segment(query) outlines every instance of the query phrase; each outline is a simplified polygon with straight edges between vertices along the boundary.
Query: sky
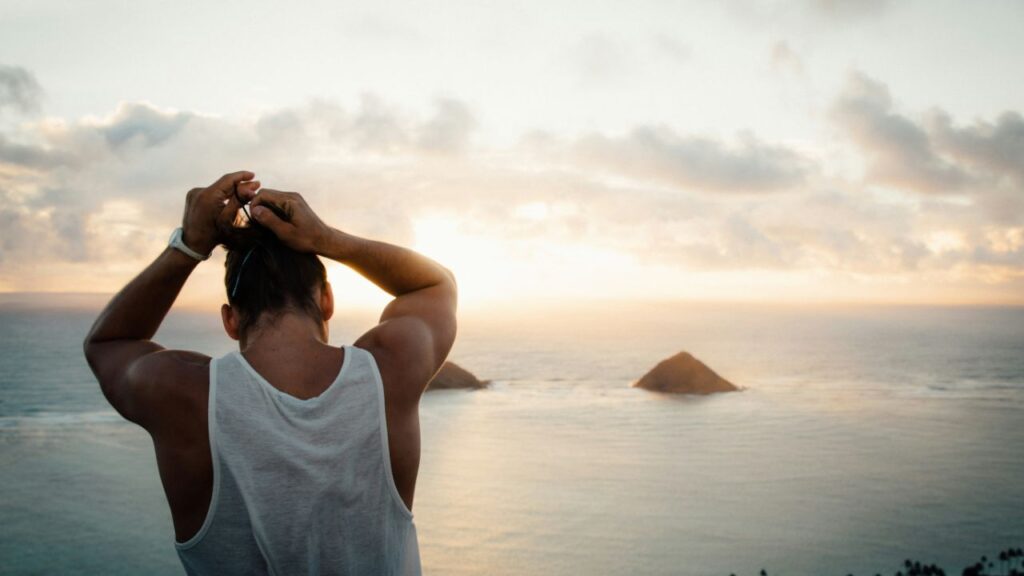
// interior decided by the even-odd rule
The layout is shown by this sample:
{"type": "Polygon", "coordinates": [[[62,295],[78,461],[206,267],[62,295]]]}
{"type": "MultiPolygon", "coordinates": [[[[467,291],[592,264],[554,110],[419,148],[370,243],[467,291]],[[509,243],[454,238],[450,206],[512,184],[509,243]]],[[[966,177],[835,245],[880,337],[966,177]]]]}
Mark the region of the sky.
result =
{"type": "MultiPolygon", "coordinates": [[[[0,292],[115,292],[160,253],[180,219],[186,191],[234,170],[251,169],[266,187],[301,192],[330,225],[350,233],[411,246],[455,271],[462,305],[485,307],[522,302],[695,300],[818,303],[1024,304],[1024,34],[1024,1],[767,0],[582,2],[203,2],[0,1],[0,292]]],[[[224,300],[222,252],[198,269],[181,297],[186,304],[213,305],[224,300]]],[[[337,263],[328,268],[338,302],[359,306],[383,303],[387,297],[337,263]]]]}

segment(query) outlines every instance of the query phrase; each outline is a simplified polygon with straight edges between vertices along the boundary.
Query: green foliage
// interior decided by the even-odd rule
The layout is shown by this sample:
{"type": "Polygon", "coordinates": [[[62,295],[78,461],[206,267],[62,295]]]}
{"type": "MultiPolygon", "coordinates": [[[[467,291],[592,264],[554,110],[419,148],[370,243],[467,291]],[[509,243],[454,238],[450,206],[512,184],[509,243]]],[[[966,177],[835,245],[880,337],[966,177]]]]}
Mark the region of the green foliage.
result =
{"type": "MultiPolygon", "coordinates": [[[[991,559],[983,555],[977,562],[964,568],[961,572],[961,576],[1024,576],[1024,548],[1007,548],[991,559]]],[[[928,564],[907,559],[901,568],[894,572],[892,576],[947,576],[947,572],[942,568],[934,564],[928,564]]],[[[762,576],[769,576],[766,570],[762,569],[758,575],[762,576]]],[[[880,573],[874,576],[882,576],[880,573]]],[[[729,576],[736,576],[734,573],[729,576]]]]}

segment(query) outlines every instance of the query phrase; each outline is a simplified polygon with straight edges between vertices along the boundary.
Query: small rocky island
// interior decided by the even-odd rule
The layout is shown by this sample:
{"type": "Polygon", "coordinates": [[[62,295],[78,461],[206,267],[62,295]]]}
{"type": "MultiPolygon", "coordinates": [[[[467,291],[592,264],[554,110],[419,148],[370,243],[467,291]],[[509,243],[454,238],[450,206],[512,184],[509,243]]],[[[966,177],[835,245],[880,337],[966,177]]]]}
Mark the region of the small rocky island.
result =
{"type": "Polygon", "coordinates": [[[682,394],[693,394],[704,395],[721,392],[739,391],[739,388],[721,377],[702,362],[686,352],[681,352],[660,362],[639,380],[635,382],[632,386],[652,391],[682,394]]]}
{"type": "Polygon", "coordinates": [[[438,372],[428,385],[427,391],[447,389],[469,389],[473,390],[485,388],[491,382],[488,380],[480,380],[471,373],[463,368],[452,362],[446,361],[438,372]]]}

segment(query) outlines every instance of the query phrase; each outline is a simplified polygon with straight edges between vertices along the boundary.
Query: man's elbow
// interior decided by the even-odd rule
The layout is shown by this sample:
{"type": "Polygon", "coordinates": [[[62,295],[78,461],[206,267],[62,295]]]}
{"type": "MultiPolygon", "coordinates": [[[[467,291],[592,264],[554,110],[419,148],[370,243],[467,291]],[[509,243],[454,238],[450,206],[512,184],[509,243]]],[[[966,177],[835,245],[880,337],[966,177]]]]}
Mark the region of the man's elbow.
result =
{"type": "Polygon", "coordinates": [[[457,294],[458,290],[457,280],[453,271],[446,267],[440,266],[445,276],[444,283],[448,285],[450,289],[453,294],[457,294]]]}
{"type": "MultiPolygon", "coordinates": [[[[93,373],[99,381],[99,374],[101,358],[102,358],[101,345],[95,341],[87,337],[83,343],[83,353],[87,363],[93,373]]],[[[102,380],[100,380],[101,388],[102,386],[102,380]]]]}
{"type": "Polygon", "coordinates": [[[85,336],[82,344],[83,354],[91,367],[97,354],[99,341],[97,337],[97,326],[95,323],[85,336]]]}
{"type": "Polygon", "coordinates": [[[110,358],[112,350],[107,346],[108,342],[97,340],[91,332],[83,341],[83,354],[89,367],[97,378],[102,386],[103,380],[100,376],[106,369],[110,362],[105,360],[110,358]]]}
{"type": "Polygon", "coordinates": [[[445,281],[450,282],[454,287],[456,284],[456,279],[453,271],[450,269],[440,264],[439,266],[445,277],[445,281]]]}
{"type": "Polygon", "coordinates": [[[82,347],[83,354],[88,363],[92,368],[96,354],[96,343],[92,341],[91,333],[86,336],[83,342],[82,347]]]}
{"type": "Polygon", "coordinates": [[[454,274],[451,270],[444,268],[447,277],[445,284],[447,287],[448,300],[449,304],[452,309],[452,314],[454,315],[455,308],[457,307],[458,297],[458,288],[457,281],[454,274]]]}

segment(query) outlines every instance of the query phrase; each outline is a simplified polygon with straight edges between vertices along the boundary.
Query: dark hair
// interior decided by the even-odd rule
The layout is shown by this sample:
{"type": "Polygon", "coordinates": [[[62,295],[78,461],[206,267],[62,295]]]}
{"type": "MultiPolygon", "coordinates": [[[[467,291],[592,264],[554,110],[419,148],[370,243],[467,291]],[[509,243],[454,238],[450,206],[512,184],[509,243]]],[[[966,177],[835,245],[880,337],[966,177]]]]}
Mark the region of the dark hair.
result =
{"type": "MultiPolygon", "coordinates": [[[[322,322],[323,314],[316,296],[316,288],[325,289],[327,280],[325,267],[316,254],[298,252],[285,245],[267,228],[254,223],[248,227],[237,227],[226,231],[224,245],[227,250],[225,281],[229,304],[240,313],[239,332],[245,335],[265,313],[272,322],[282,311],[295,310],[304,312],[322,322]]],[[[275,206],[265,205],[287,221],[286,215],[275,206]]]]}

